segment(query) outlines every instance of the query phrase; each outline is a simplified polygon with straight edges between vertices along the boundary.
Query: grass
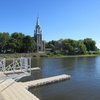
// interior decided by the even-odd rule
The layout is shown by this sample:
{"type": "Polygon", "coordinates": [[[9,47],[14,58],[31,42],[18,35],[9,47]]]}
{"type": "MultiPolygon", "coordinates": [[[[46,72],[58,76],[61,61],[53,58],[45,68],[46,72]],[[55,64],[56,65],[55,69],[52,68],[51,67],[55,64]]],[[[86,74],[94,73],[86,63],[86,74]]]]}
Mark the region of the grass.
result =
{"type": "Polygon", "coordinates": [[[65,55],[59,54],[47,53],[48,54],[44,53],[16,53],[12,54],[0,54],[0,58],[13,58],[26,57],[60,57],[58,58],[63,57],[87,57],[96,56],[100,56],[100,53],[96,54],[91,54],[77,55],[65,55]]]}

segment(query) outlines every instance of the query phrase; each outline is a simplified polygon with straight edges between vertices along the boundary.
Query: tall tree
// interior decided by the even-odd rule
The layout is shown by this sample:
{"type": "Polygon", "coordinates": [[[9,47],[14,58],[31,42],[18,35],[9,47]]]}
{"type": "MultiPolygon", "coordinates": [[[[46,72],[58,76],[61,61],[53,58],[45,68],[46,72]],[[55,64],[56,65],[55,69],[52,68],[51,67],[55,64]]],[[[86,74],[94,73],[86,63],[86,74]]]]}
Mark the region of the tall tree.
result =
{"type": "Polygon", "coordinates": [[[9,46],[7,46],[9,51],[7,52],[15,53],[16,51],[17,45],[16,44],[16,40],[14,38],[10,38],[7,45],[9,46]]]}
{"type": "Polygon", "coordinates": [[[52,40],[53,41],[48,41],[50,42],[46,43],[46,48],[51,48],[54,53],[55,49],[56,41],[52,40]]]}
{"type": "Polygon", "coordinates": [[[97,47],[96,46],[96,42],[90,38],[86,38],[85,40],[84,38],[84,44],[86,45],[87,51],[96,51],[97,47]]]}
{"type": "Polygon", "coordinates": [[[33,52],[34,51],[36,46],[35,43],[35,42],[32,37],[28,36],[25,36],[23,39],[23,51],[27,53],[28,52],[33,52]]]}
{"type": "Polygon", "coordinates": [[[5,53],[6,53],[8,46],[7,48],[7,44],[8,42],[10,37],[8,32],[2,32],[4,33],[0,33],[0,47],[2,52],[5,53]]]}
{"type": "Polygon", "coordinates": [[[84,45],[84,41],[80,40],[78,41],[77,42],[77,53],[80,54],[85,54],[87,49],[85,43],[84,45]]]}
{"type": "Polygon", "coordinates": [[[62,45],[63,51],[64,52],[68,54],[72,54],[70,55],[75,54],[76,46],[76,41],[71,39],[66,39],[62,41],[62,45]]]}
{"type": "Polygon", "coordinates": [[[23,44],[24,34],[16,32],[14,32],[13,34],[12,32],[11,39],[14,40],[14,48],[17,50],[15,51],[20,53],[22,49],[23,44]]]}

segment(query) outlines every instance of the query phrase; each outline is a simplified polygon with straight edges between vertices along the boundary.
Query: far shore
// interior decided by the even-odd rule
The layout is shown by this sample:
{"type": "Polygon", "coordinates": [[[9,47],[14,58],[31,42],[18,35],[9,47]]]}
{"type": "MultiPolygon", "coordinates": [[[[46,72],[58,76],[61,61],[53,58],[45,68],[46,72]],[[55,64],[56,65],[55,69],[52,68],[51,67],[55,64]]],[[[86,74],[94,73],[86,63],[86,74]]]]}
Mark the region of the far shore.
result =
{"type": "Polygon", "coordinates": [[[58,58],[71,57],[87,57],[100,56],[100,54],[92,54],[78,55],[53,55],[55,54],[49,55],[45,53],[14,53],[12,54],[0,54],[0,58],[14,58],[25,57],[29,57],[38,58],[47,57],[51,58],[49,57],[58,58]]]}

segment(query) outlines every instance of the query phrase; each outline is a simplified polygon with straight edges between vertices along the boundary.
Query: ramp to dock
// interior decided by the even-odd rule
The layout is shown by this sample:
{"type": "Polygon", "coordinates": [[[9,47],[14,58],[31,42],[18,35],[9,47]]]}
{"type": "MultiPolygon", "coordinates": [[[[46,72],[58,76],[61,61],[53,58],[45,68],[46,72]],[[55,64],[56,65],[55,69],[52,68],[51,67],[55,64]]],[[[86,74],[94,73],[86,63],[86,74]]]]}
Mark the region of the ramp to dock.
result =
{"type": "MultiPolygon", "coordinates": [[[[7,79],[9,78],[10,80],[12,78],[16,80],[17,79],[19,79],[26,76],[30,76],[30,74],[26,73],[26,74],[21,71],[23,70],[15,70],[17,71],[13,73],[13,71],[5,71],[5,73],[1,71],[0,74],[0,80],[7,79]]],[[[34,67],[36,68],[30,68],[31,71],[41,70],[40,69],[39,67],[34,67]]]]}
{"type": "Polygon", "coordinates": [[[31,71],[37,70],[41,68],[37,67],[35,68],[31,68],[31,58],[27,57],[28,58],[24,57],[20,57],[22,58],[12,58],[6,59],[4,58],[0,58],[0,80],[5,79],[6,79],[10,78],[11,80],[11,78],[16,79],[18,80],[18,79],[24,77],[25,76],[30,76],[31,75],[31,71]],[[17,79],[17,77],[19,78],[17,79]]]}
{"type": "Polygon", "coordinates": [[[0,58],[0,72],[2,72],[6,75],[4,76],[7,76],[7,79],[9,76],[9,78],[13,77],[14,78],[15,77],[16,79],[17,74],[19,78],[19,74],[21,76],[25,75],[24,76],[26,75],[27,76],[31,75],[31,58],[27,57],[28,58],[24,57],[20,57],[22,58],[11,58],[7,59],[3,58],[0,58]]]}

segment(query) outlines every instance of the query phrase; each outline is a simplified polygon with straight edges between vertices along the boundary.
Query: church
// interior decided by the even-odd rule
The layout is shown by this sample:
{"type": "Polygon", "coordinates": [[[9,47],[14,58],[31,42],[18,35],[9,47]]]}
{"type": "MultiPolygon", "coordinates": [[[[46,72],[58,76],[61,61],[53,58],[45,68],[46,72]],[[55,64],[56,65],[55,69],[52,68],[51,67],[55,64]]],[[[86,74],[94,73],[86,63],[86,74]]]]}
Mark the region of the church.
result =
{"type": "Polygon", "coordinates": [[[36,52],[45,52],[45,43],[42,39],[42,33],[41,28],[39,24],[39,17],[37,17],[37,20],[34,32],[34,39],[36,43],[36,52]]]}

